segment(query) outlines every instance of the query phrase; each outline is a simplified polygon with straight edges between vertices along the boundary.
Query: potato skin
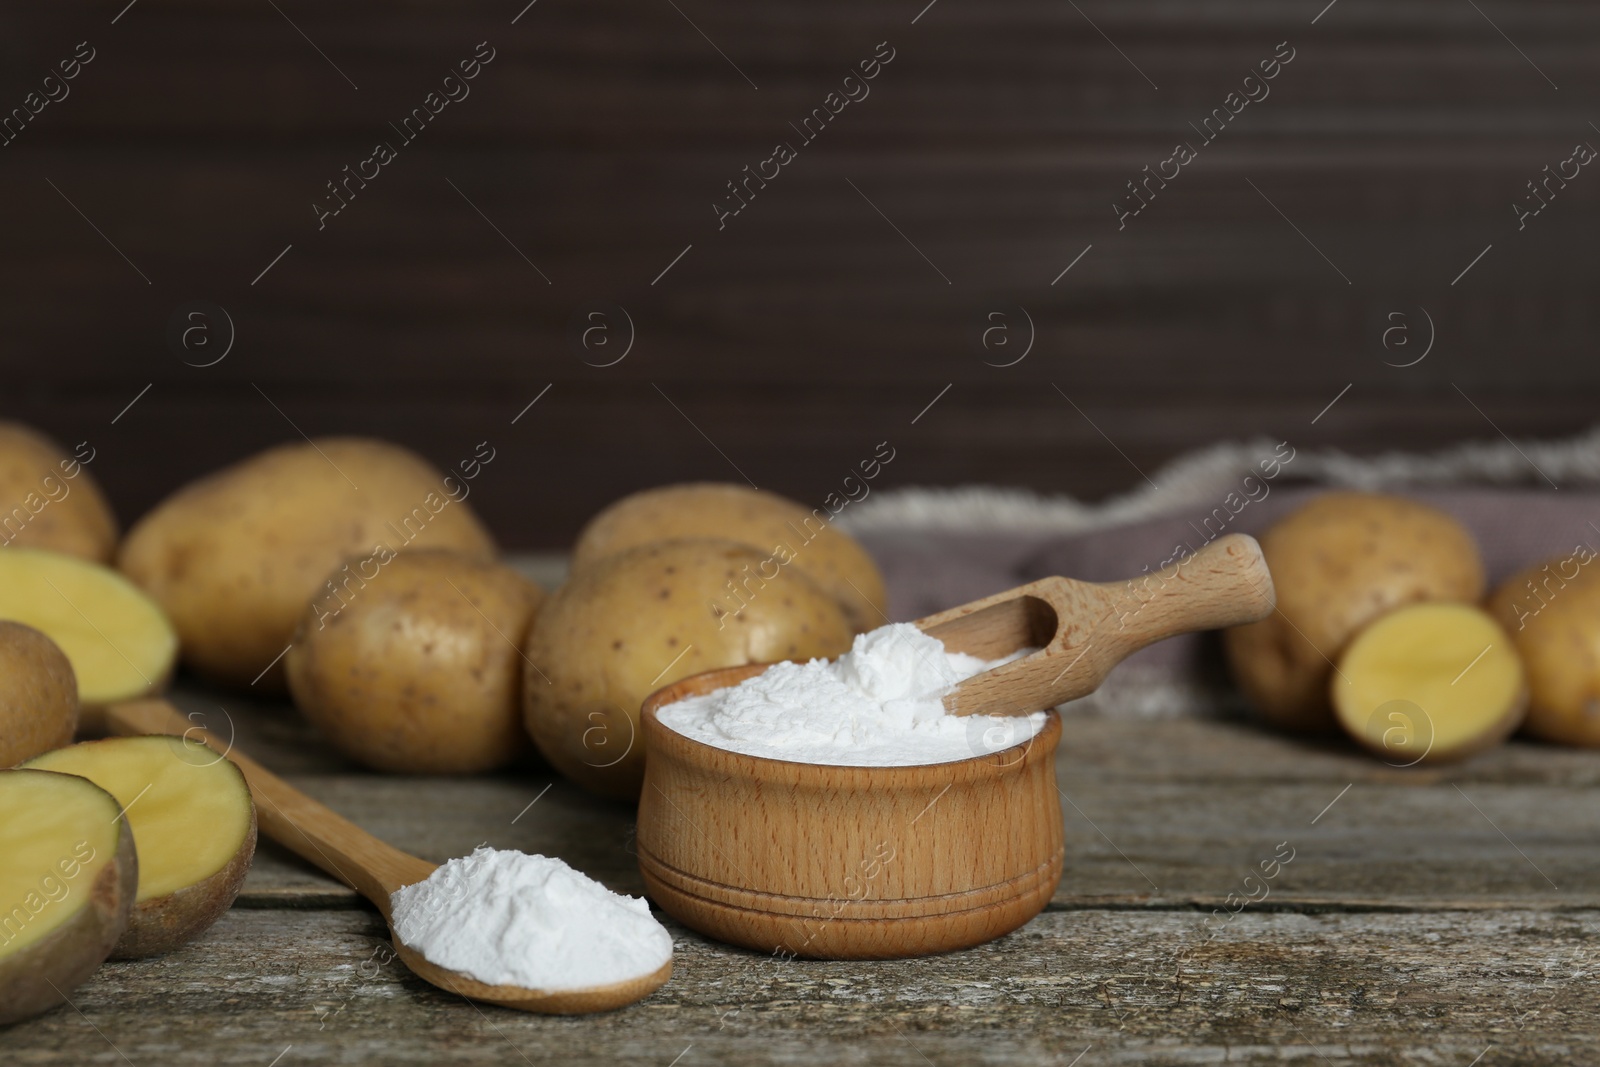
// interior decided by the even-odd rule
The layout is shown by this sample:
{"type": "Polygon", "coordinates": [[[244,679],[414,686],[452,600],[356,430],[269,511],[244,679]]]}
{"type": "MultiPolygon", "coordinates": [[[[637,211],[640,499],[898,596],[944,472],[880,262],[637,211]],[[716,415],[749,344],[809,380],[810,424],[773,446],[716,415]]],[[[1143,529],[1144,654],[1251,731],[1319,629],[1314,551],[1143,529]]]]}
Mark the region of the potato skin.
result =
{"type": "MultiPolygon", "coordinates": [[[[130,922],[137,892],[138,866],[133,836],[126,815],[117,815],[119,826],[115,859],[105,866],[89,889],[89,900],[65,925],[14,955],[0,957],[0,1026],[5,1026],[66,1003],[63,997],[93,974],[110,954],[130,922]]],[[[3,774],[53,774],[47,771],[12,770],[3,774]]],[[[119,807],[113,797],[106,795],[112,811],[119,807]]]]}
{"type": "Polygon", "coordinates": [[[397,556],[364,585],[318,598],[307,610],[286,660],[290,692],[306,717],[346,755],[374,769],[398,773],[461,774],[485,771],[510,763],[528,745],[521,721],[523,659],[520,651],[544,591],[510,568],[445,550],[414,550],[397,556]]]}
{"type": "Polygon", "coordinates": [[[832,526],[827,509],[809,510],[799,503],[777,495],[730,483],[690,483],[666,486],[631,494],[600,511],[582,530],[572,553],[574,571],[615,553],[657,541],[702,538],[729,539],[759,549],[762,559],[771,556],[780,544],[793,556],[793,565],[841,603],[853,628],[861,633],[887,623],[885,582],[872,558],[853,538],[832,526]]]}
{"type": "Polygon", "coordinates": [[[0,621],[0,768],[11,767],[40,754],[70,743],[76,730],[80,713],[76,678],[69,659],[49,637],[35,629],[13,621],[0,621]]]}
{"type": "Polygon", "coordinates": [[[1528,734],[1549,741],[1571,745],[1600,746],[1600,569],[1594,565],[1595,553],[1581,546],[1578,554],[1531,566],[1505,580],[1493,593],[1486,607],[1509,633],[1523,659],[1530,692],[1529,708],[1523,727],[1528,734]]]}
{"type": "Polygon", "coordinates": [[[0,422],[0,545],[48,549],[100,563],[109,563],[117,547],[118,521],[94,478],[82,464],[49,438],[18,422],[0,422]],[[19,522],[13,517],[20,513],[27,521],[19,522]],[[13,526],[3,525],[11,517],[13,526]]]}
{"type": "Polygon", "coordinates": [[[1422,601],[1478,602],[1484,593],[1485,575],[1478,547],[1471,533],[1454,518],[1438,509],[1396,495],[1330,491],[1317,497],[1278,522],[1259,539],[1277,590],[1277,612],[1263,620],[1224,631],[1224,647],[1233,675],[1249,700],[1269,722],[1292,730],[1331,730],[1337,725],[1328,696],[1329,676],[1346,643],[1365,625],[1394,607],[1422,601]]]}
{"type": "Polygon", "coordinates": [[[781,567],[770,580],[744,587],[743,607],[727,589],[748,564],[754,570],[766,557],[763,551],[726,540],[691,539],[653,543],[616,554],[579,570],[543,606],[526,645],[527,658],[539,669],[524,672],[526,727],[542,753],[560,771],[594,793],[624,799],[636,799],[642,781],[644,757],[638,723],[640,705],[648,694],[683,677],[720,667],[781,660],[832,657],[849,650],[854,634],[841,606],[818,585],[792,567],[781,567]]]}
{"type": "Polygon", "coordinates": [[[258,835],[257,818],[252,798],[249,830],[244,842],[226,866],[205,880],[162,897],[135,903],[128,926],[113,948],[111,959],[136,959],[174,951],[198,937],[213,925],[234,903],[252,864],[258,835]]]}
{"type": "MultiPolygon", "coordinates": [[[[391,553],[418,547],[455,548],[487,558],[494,553],[494,542],[465,502],[450,499],[440,472],[411,452],[386,442],[355,438],[329,438],[275,447],[180,489],[137,523],[123,543],[118,566],[162,605],[178,630],[183,660],[196,672],[226,684],[248,685],[288,647],[307,605],[334,569],[351,556],[372,554],[379,545],[391,553]]],[[[281,661],[256,683],[270,692],[284,689],[281,661]]]]}

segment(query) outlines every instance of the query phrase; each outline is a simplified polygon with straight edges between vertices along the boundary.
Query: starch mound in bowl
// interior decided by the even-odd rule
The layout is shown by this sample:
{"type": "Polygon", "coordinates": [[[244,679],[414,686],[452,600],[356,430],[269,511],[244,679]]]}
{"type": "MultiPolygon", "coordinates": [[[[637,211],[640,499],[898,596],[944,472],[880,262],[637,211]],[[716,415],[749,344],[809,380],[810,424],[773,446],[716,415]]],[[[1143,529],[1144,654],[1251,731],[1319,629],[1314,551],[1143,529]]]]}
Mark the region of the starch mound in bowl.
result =
{"type": "Polygon", "coordinates": [[[856,636],[851,651],[838,659],[780,663],[736,685],[661,707],[656,715],[661,724],[689,738],[728,751],[774,759],[822,765],[887,767],[946,763],[989,754],[1029,740],[1044,727],[1045,712],[1023,716],[950,716],[941,704],[944,694],[959,682],[1004,663],[946,651],[942,642],[908,623],[898,623],[856,636]]]}

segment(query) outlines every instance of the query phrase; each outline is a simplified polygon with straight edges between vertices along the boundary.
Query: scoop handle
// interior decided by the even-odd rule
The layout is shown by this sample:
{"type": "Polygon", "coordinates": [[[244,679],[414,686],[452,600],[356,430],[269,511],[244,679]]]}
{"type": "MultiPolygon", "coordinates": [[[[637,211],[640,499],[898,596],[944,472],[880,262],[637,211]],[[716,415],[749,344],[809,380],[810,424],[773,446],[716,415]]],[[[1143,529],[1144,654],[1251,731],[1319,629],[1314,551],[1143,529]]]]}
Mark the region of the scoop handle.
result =
{"type": "Polygon", "coordinates": [[[1154,573],[1100,586],[1113,593],[1117,627],[1133,644],[1125,655],[1154,642],[1186,632],[1224,628],[1256,621],[1275,610],[1275,587],[1257,540],[1245,534],[1232,534],[1217,539],[1196,552],[1154,573]]]}
{"type": "Polygon", "coordinates": [[[167,700],[148,699],[113,705],[106,709],[106,723],[111,732],[124,735],[169,734],[204,743],[239,767],[256,801],[258,825],[266,836],[366,897],[388,917],[390,892],[427,876],[435,866],[389,845],[298,790],[237,749],[230,739],[221,738],[184,718],[167,700]]]}
{"type": "Polygon", "coordinates": [[[1025,714],[1051,707],[1094,691],[1118,662],[1151,643],[1183,633],[1238,625],[1263,618],[1275,609],[1275,589],[1258,543],[1247,535],[1232,533],[1159,570],[1120,582],[1088,583],[1060,577],[1046,578],[919,621],[918,627],[944,641],[948,649],[995,660],[1029,646],[1039,651],[964,681],[945,696],[944,706],[951,714],[1025,714]]]}

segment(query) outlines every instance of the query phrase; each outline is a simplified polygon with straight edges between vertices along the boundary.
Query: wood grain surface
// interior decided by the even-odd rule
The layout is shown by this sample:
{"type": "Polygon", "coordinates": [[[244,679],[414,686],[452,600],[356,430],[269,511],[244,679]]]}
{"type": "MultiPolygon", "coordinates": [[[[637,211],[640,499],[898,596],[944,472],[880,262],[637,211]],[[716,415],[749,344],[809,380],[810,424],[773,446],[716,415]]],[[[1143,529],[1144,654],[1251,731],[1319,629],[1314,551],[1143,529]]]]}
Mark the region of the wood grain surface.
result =
{"type": "Polygon", "coordinates": [[[1377,1065],[1407,1063],[1584,1064],[1600,1056],[1590,988],[1597,917],[1514,909],[1486,915],[1244,914],[1207,951],[1175,960],[1199,922],[1193,914],[1048,911],[1013,936],[965,953],[904,962],[785,961],[718,948],[673,925],[678,964],[674,978],[649,1000],[614,1015],[569,1019],[477,1008],[411,976],[385,955],[384,928],[374,913],[323,911],[297,915],[291,927],[276,913],[235,909],[201,942],[171,958],[108,966],[73,998],[82,1015],[66,1008],[7,1032],[8,1062],[20,1064],[223,1064],[256,1066],[302,1064],[672,1064],[716,1064],[1069,1065],[1119,1064],[1274,1063],[1377,1065]]]}
{"type": "MultiPolygon", "coordinates": [[[[0,151],[0,275],[9,308],[0,412],[99,449],[94,468],[127,522],[183,481],[300,431],[379,433],[450,465],[486,438],[500,450],[474,499],[508,546],[560,546],[599,507],[633,488],[687,478],[745,479],[816,504],[883,439],[899,450],[883,486],[989,481],[1095,496],[1126,488],[1180,449],[1250,433],[1361,451],[1574,432],[1593,420],[1600,372],[1593,360],[1600,182],[1584,169],[1521,224],[1512,206],[1594,131],[1600,13],[1562,0],[1515,4],[1268,3],[1252,0],[846,4],[641,3],[637,0],[203,5],[186,0],[66,1],[8,9],[0,49],[0,110],[17,106],[84,40],[96,57],[0,151]],[[311,206],[484,40],[496,58],[322,229],[311,206]],[[712,204],[774,148],[883,41],[895,57],[737,216],[720,225],[712,204]],[[1284,42],[1295,58],[1137,215],[1119,227],[1115,206],[1284,42]],[[169,328],[196,299],[226,310],[236,343],[225,359],[170,343],[169,328]],[[577,344],[596,301],[614,306],[601,337],[629,350],[577,344]]],[[[199,337],[221,346],[225,327],[213,311],[199,337]]]]}
{"type": "MultiPolygon", "coordinates": [[[[1287,738],[1235,719],[1136,720],[1067,713],[1056,768],[1066,832],[1067,871],[1045,912],[1014,934],[969,951],[898,963],[785,960],[720,946],[670,922],[678,953],[673,980],[637,1007],[573,1021],[472,1006],[413,978],[392,958],[381,919],[350,891],[266,842],[237,905],[204,939],[168,957],[110,964],[73,994],[74,1005],[0,1033],[7,1064],[245,1064],[348,1063],[673,1063],[825,1063],[1071,1065],[1139,1063],[1471,1064],[1590,1064],[1600,1053],[1593,1003],[1593,945],[1600,932],[1599,755],[1518,740],[1461,766],[1400,772],[1341,743],[1287,738]]],[[[588,797],[536,763],[484,779],[407,779],[364,774],[331,751],[287,708],[188,687],[179,703],[225,733],[300,788],[402,849],[439,861],[484,843],[558,855],[619,891],[641,893],[629,808],[588,797]]]]}

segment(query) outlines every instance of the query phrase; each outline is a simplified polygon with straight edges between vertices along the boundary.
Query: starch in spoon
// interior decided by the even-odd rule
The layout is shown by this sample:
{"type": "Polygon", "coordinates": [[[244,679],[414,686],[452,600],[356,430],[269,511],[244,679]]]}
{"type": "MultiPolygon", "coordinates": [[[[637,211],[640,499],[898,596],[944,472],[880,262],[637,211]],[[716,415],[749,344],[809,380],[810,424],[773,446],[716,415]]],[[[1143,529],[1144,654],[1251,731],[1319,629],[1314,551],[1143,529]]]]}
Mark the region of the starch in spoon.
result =
{"type": "Polygon", "coordinates": [[[552,992],[590,988],[633,980],[656,972],[671,959],[673,946],[669,932],[651,915],[646,900],[615,893],[556,858],[480,846],[469,856],[448,860],[424,880],[394,891],[391,898],[394,937],[433,963],[489,985],[507,985],[552,992]]]}

